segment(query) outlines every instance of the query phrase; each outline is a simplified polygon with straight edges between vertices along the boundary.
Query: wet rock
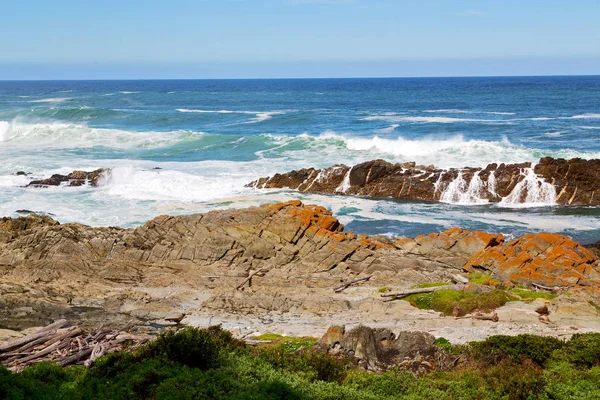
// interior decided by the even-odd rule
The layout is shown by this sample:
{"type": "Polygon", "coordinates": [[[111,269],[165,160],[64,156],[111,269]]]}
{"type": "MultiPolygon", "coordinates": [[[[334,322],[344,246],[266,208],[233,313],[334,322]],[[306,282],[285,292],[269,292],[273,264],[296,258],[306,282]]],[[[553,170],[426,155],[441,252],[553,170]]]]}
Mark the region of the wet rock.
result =
{"type": "Polygon", "coordinates": [[[248,184],[252,188],[289,188],[303,192],[386,197],[407,200],[436,201],[472,203],[482,202],[535,203],[547,203],[554,202],[564,205],[600,205],[600,160],[590,160],[574,159],[568,160],[545,157],[534,168],[530,162],[511,164],[490,164],[484,168],[437,169],[433,166],[423,166],[412,163],[394,164],[381,160],[368,161],[354,166],[337,165],[322,169],[311,168],[298,170],[259,179],[248,184]]]}
{"type": "Polygon", "coordinates": [[[100,179],[110,173],[110,169],[101,168],[90,172],[82,171],[74,171],[68,175],[54,174],[49,178],[31,181],[26,187],[33,187],[42,188],[50,186],[59,186],[64,183],[70,186],[83,186],[87,184],[91,186],[97,186],[100,179]]]}
{"type": "Polygon", "coordinates": [[[17,176],[25,176],[29,175],[29,174],[23,171],[18,171],[14,174],[17,176]]]}

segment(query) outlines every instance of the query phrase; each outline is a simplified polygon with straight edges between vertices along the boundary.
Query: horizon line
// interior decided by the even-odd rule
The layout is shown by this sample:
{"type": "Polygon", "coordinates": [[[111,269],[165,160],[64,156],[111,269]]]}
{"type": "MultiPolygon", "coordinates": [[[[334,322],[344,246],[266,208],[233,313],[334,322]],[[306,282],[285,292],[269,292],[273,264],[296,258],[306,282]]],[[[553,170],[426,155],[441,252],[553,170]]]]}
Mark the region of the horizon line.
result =
{"type": "Polygon", "coordinates": [[[270,78],[254,77],[215,78],[118,78],[112,78],[108,79],[104,78],[68,79],[0,79],[0,82],[51,82],[62,81],[66,82],[91,81],[178,81],[201,80],[209,81],[230,80],[308,80],[319,79],[323,80],[344,79],[440,79],[446,79],[450,78],[455,79],[484,78],[525,78],[572,77],[600,77],[600,73],[595,74],[544,74],[522,75],[518,74],[514,75],[446,75],[424,76],[353,76],[327,77],[320,76],[310,77],[274,77],[270,78]]]}

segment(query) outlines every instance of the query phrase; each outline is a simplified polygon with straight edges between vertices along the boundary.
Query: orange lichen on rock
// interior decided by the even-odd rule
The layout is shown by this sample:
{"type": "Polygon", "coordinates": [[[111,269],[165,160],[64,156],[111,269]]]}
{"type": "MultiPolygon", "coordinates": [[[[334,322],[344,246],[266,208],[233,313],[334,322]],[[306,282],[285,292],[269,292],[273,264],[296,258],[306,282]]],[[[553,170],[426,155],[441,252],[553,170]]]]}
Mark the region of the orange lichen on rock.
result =
{"type": "Polygon", "coordinates": [[[537,234],[528,234],[502,245],[490,247],[476,254],[465,264],[464,269],[471,272],[481,269],[490,270],[498,279],[507,279],[515,283],[524,284],[536,283],[549,286],[571,286],[597,279],[600,275],[600,266],[594,253],[566,236],[553,233],[539,233],[537,234]]]}

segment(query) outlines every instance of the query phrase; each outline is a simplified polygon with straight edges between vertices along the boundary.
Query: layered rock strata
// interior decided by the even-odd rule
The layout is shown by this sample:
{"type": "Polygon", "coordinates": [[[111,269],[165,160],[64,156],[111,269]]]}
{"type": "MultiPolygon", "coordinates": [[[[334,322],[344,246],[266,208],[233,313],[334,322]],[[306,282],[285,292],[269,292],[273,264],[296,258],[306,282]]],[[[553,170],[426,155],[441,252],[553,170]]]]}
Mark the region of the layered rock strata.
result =
{"type": "Polygon", "coordinates": [[[350,167],[343,165],[337,165],[322,169],[307,168],[252,181],[248,186],[259,188],[291,188],[302,192],[385,197],[406,200],[439,201],[454,203],[473,203],[502,202],[510,204],[527,203],[538,203],[580,206],[600,206],[600,159],[586,160],[577,158],[568,160],[545,157],[533,166],[530,162],[515,164],[490,164],[484,168],[439,169],[432,166],[417,165],[413,162],[400,164],[394,164],[381,160],[370,161],[350,167]]]}
{"type": "MultiPolygon", "coordinates": [[[[401,289],[428,282],[449,281],[449,276],[469,270],[488,270],[500,279],[515,283],[557,284],[585,296],[584,301],[600,302],[597,291],[599,264],[594,254],[562,236],[528,235],[518,239],[520,245],[514,246],[501,235],[452,229],[438,234],[408,238],[369,237],[344,231],[339,221],[325,208],[292,201],[236,210],[232,209],[178,217],[160,216],[135,229],[94,228],[78,224],[60,224],[47,216],[30,215],[26,217],[0,219],[0,327],[20,328],[45,324],[59,318],[68,318],[85,326],[108,322],[115,329],[131,324],[139,326],[166,319],[177,313],[185,314],[184,323],[199,324],[219,323],[228,317],[233,327],[241,321],[258,320],[263,324],[294,321],[300,326],[319,321],[343,318],[345,322],[413,324],[418,320],[421,328],[444,329],[454,325],[468,330],[479,325],[462,321],[442,322],[402,301],[384,303],[377,290],[383,287],[401,289]],[[368,281],[339,293],[332,291],[340,283],[370,276],[368,281]],[[486,254],[494,254],[494,263],[490,263],[486,254]],[[521,247],[522,253],[507,249],[521,247]]],[[[594,319],[587,315],[580,323],[593,324],[594,319]]],[[[473,340],[473,331],[463,335],[473,340]]],[[[592,314],[597,312],[588,305],[592,314]]]]}

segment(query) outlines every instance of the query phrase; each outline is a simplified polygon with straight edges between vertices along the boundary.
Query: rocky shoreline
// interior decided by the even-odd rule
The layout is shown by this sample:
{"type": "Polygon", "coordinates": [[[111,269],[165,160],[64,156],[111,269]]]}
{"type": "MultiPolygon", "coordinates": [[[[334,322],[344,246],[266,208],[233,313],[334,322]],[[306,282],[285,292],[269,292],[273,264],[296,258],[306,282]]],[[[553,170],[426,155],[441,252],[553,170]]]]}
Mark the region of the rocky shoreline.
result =
{"type": "MultiPolygon", "coordinates": [[[[329,326],[343,321],[348,327],[363,324],[397,330],[424,331],[450,339],[454,343],[483,339],[489,335],[529,333],[566,337],[574,333],[600,330],[600,261],[594,252],[564,236],[556,234],[533,234],[510,240],[498,234],[457,229],[413,238],[371,237],[344,231],[343,225],[325,208],[292,201],[242,209],[222,210],[176,217],[160,216],[135,229],[95,228],[77,224],[61,224],[46,215],[0,219],[0,322],[5,336],[19,336],[14,331],[47,324],[62,317],[87,328],[103,323],[111,328],[145,332],[170,324],[174,315],[180,315],[182,324],[193,326],[221,325],[241,336],[257,332],[274,332],[297,336],[321,336],[329,326]],[[454,275],[485,274],[503,286],[556,291],[558,295],[551,300],[511,301],[496,309],[498,321],[444,316],[432,310],[419,309],[404,300],[388,301],[382,297],[382,289],[399,290],[436,282],[451,282],[454,275]],[[363,278],[368,278],[337,293],[334,288],[363,278]],[[543,322],[535,310],[547,306],[549,314],[543,322]]],[[[489,290],[476,282],[470,282],[464,290],[489,290]]]]}
{"type": "Polygon", "coordinates": [[[441,201],[455,203],[497,203],[501,202],[509,204],[533,203],[556,204],[570,206],[600,206],[600,159],[586,160],[577,158],[568,160],[544,157],[535,165],[529,162],[517,164],[490,164],[484,168],[466,168],[439,169],[432,165],[427,166],[417,165],[413,162],[398,164],[393,164],[383,160],[373,160],[350,167],[345,165],[337,165],[322,169],[308,168],[258,179],[247,185],[260,189],[271,188],[291,188],[301,192],[344,195],[354,195],[405,200],[432,201],[441,201]]]}

